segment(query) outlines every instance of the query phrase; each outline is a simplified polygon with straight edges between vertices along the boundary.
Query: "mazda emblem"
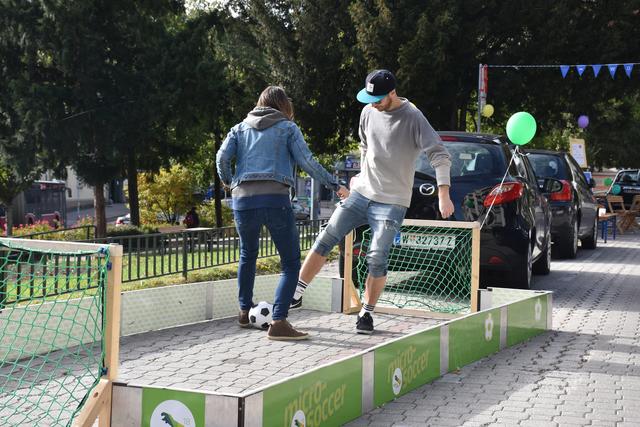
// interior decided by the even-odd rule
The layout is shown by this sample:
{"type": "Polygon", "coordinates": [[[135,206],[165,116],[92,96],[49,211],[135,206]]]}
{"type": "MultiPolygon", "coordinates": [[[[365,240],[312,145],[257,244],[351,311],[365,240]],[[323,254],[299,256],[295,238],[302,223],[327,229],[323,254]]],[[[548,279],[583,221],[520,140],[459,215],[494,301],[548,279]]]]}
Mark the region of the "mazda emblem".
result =
{"type": "Polygon", "coordinates": [[[432,184],[421,184],[419,188],[420,195],[421,194],[427,196],[433,195],[435,192],[435,186],[432,184]]]}

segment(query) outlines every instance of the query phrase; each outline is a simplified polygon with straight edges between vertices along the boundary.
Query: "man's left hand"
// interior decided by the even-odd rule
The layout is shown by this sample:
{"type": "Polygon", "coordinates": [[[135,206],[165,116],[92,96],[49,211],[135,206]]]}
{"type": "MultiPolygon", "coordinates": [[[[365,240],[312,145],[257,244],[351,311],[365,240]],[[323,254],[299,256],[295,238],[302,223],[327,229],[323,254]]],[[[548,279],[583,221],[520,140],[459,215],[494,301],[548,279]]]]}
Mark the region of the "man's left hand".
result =
{"type": "Polygon", "coordinates": [[[453,215],[455,209],[453,203],[450,198],[449,191],[449,186],[443,185],[438,187],[439,207],[440,212],[443,219],[446,219],[453,215]]]}
{"type": "Polygon", "coordinates": [[[450,217],[454,212],[454,207],[453,203],[450,198],[445,199],[447,200],[440,199],[439,202],[439,209],[441,213],[442,218],[445,219],[450,217]]]}

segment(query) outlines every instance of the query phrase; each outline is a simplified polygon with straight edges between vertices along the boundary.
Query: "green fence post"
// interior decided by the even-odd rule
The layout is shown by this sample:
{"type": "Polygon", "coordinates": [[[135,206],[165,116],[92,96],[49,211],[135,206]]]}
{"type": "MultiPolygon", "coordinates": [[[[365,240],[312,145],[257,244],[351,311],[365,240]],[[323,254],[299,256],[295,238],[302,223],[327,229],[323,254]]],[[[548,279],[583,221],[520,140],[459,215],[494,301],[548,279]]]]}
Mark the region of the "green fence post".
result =
{"type": "Polygon", "coordinates": [[[0,270],[0,310],[2,310],[8,297],[7,292],[6,272],[3,270],[4,269],[0,270]]]}

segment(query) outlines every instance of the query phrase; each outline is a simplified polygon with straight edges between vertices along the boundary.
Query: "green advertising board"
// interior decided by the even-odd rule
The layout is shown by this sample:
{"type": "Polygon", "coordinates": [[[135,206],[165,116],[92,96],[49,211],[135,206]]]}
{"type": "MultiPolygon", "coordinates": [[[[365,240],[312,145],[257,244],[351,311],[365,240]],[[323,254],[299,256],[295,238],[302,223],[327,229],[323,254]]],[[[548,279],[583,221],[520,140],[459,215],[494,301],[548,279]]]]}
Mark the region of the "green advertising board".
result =
{"type": "Polygon", "coordinates": [[[499,351],[500,345],[500,308],[495,310],[485,311],[455,321],[449,324],[449,371],[459,369],[482,358],[499,351]]]}
{"type": "Polygon", "coordinates": [[[307,374],[273,386],[263,391],[263,427],[285,427],[298,426],[302,427],[335,426],[343,424],[362,415],[362,357],[358,356],[322,368],[307,374]]]}
{"type": "Polygon", "coordinates": [[[507,330],[507,345],[511,346],[527,340],[543,332],[547,329],[548,296],[545,294],[508,305],[507,313],[507,321],[508,325],[507,330]]]}
{"type": "Polygon", "coordinates": [[[378,348],[374,350],[374,405],[379,406],[439,377],[440,373],[440,329],[436,328],[401,339],[378,348]]]}
{"type": "Polygon", "coordinates": [[[193,393],[175,390],[152,388],[144,388],[142,392],[142,410],[141,427],[204,427],[205,417],[205,394],[193,393]]]}

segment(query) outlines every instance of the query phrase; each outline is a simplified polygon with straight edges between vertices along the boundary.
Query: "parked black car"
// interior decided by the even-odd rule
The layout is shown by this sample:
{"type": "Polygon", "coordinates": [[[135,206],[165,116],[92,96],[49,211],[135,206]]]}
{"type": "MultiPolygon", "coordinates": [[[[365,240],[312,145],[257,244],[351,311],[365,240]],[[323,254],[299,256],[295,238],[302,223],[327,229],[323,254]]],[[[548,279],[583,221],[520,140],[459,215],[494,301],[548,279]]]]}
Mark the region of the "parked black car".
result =
{"type": "Polygon", "coordinates": [[[541,184],[545,177],[559,179],[562,183],[562,191],[549,195],[549,201],[551,206],[552,216],[551,232],[553,244],[553,255],[565,258],[576,258],[579,238],[584,249],[595,249],[597,245],[598,204],[593,194],[594,180],[588,182],[581,168],[569,153],[544,150],[531,149],[527,151],[529,160],[541,184]]]}
{"type": "MultiPolygon", "coordinates": [[[[539,187],[535,174],[527,158],[504,138],[494,135],[458,132],[438,132],[451,155],[451,197],[455,207],[454,217],[444,219],[455,221],[477,221],[484,224],[480,234],[480,286],[502,286],[529,289],[531,284],[531,273],[548,274],[550,270],[551,254],[551,213],[547,199],[539,187]]],[[[435,173],[424,153],[417,159],[411,204],[405,218],[441,220],[438,206],[435,173]]],[[[547,179],[543,186],[546,194],[559,191],[562,183],[555,179],[547,179]]]]}
{"type": "Polygon", "coordinates": [[[626,169],[618,172],[614,180],[613,185],[620,185],[620,194],[623,198],[624,203],[627,210],[631,207],[633,196],[640,194],[640,175],[638,169],[626,169]]]}

